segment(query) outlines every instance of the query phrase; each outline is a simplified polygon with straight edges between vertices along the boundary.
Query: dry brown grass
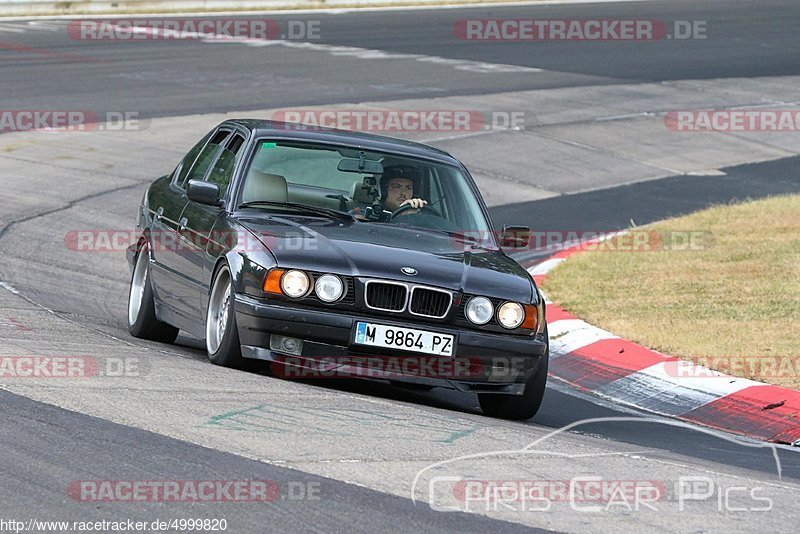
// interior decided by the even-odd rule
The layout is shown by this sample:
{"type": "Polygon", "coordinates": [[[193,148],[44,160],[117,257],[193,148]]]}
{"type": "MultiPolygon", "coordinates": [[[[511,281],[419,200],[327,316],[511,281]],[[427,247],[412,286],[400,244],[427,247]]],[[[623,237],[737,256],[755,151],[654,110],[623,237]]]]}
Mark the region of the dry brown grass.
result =
{"type": "Polygon", "coordinates": [[[735,205],[719,206],[645,227],[658,232],[705,232],[700,250],[670,250],[639,252],[586,252],[575,255],[552,271],[545,280],[543,289],[552,300],[590,323],[664,353],[698,362],[724,372],[785,386],[800,389],[800,196],[782,196],[735,205]]]}

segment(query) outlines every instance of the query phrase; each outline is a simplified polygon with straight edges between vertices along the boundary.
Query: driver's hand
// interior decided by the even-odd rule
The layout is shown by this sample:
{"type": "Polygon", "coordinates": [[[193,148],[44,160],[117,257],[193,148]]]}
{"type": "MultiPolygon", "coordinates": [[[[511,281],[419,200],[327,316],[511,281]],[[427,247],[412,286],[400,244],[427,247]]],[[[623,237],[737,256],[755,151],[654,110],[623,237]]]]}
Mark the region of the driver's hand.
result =
{"type": "Polygon", "coordinates": [[[405,201],[400,205],[401,207],[405,205],[411,205],[415,209],[420,209],[429,203],[425,200],[420,198],[412,198],[414,199],[409,199],[405,201]]]}

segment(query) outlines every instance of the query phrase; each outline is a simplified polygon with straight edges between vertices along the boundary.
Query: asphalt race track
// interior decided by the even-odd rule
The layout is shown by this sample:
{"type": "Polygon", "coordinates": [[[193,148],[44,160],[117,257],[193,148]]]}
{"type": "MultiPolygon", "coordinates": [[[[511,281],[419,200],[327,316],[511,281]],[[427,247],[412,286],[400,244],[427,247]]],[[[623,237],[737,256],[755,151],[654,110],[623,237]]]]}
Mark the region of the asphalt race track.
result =
{"type": "Polygon", "coordinates": [[[544,69],[546,74],[533,77],[524,72],[490,76],[470,76],[440,68],[397,69],[393,61],[370,60],[350,65],[327,54],[317,54],[300,64],[290,65],[288,55],[230,45],[197,47],[195,42],[141,41],[134,48],[125,43],[85,42],[66,38],[63,31],[0,32],[0,41],[34,49],[3,47],[4,103],[10,109],[28,109],[57,94],[63,104],[91,103],[92,110],[118,109],[121,104],[148,117],[306,105],[448,95],[497,93],[528,89],[698,79],[800,75],[800,45],[794,37],[800,18],[791,0],[700,3],[689,0],[676,0],[622,4],[524,6],[423,11],[372,12],[325,15],[269,15],[273,20],[319,20],[320,38],[316,43],[544,69]],[[533,16],[544,18],[576,18],[580,17],[710,21],[707,40],[627,42],[538,42],[534,50],[525,42],[470,42],[453,37],[453,23],[460,19],[513,19],[533,16]],[[51,49],[55,55],[37,54],[51,49]]]}
{"type": "Polygon", "coordinates": [[[90,110],[97,114],[134,113],[139,122],[129,130],[49,133],[0,131],[0,355],[89,356],[107,367],[132,361],[136,371],[77,380],[0,378],[0,519],[81,521],[225,518],[229,532],[522,531],[744,531],[796,529],[800,478],[800,448],[768,446],[652,417],[551,381],[540,414],[524,424],[482,417],[476,398],[445,391],[418,392],[358,381],[298,382],[211,366],[199,341],[182,335],[176,345],[158,345],[129,337],[125,319],[129,273],[123,252],[80,252],[69,247],[69,231],[132,229],[137,204],[149,181],[171,171],[188,148],[219,121],[231,116],[266,116],[280,109],[467,109],[486,114],[521,111],[525,124],[519,129],[390,133],[442,147],[468,163],[488,202],[496,225],[519,222],[544,231],[608,231],[690,212],[715,203],[799,192],[800,133],[796,132],[693,133],[669,131],[662,117],[667,111],[718,107],[775,109],[798,104],[800,75],[800,5],[790,0],[653,1],[643,2],[267,15],[278,22],[318,21],[321,37],[307,43],[197,40],[88,41],[69,38],[66,20],[0,21],[0,110],[90,110]],[[686,502],[678,490],[642,509],[579,510],[557,497],[546,510],[459,502],[451,479],[568,481],[586,475],[613,481],[654,481],[669,488],[694,476],[714,491],[686,502]],[[512,18],[706,20],[707,39],[642,42],[469,42],[454,37],[453,26],[460,19],[512,18]],[[280,489],[280,496],[267,502],[105,502],[74,497],[79,481],[148,481],[267,480],[280,489]]]}

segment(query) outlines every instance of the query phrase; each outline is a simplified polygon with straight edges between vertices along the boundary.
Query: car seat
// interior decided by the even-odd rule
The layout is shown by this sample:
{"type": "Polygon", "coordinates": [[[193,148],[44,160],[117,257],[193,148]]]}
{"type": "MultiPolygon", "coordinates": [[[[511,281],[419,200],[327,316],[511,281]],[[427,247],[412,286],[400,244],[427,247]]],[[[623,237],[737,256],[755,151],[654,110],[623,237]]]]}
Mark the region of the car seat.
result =
{"type": "Polygon", "coordinates": [[[258,170],[253,169],[245,183],[241,202],[262,201],[288,202],[288,189],[287,182],[284,176],[266,173],[258,170]]]}

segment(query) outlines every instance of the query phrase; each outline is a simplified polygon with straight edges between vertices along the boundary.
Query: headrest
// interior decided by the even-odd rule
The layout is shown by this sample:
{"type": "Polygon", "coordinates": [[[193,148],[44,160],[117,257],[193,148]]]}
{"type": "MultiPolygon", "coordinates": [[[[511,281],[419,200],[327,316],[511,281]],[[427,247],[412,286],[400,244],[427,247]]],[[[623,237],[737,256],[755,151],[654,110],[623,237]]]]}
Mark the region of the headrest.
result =
{"type": "Polygon", "coordinates": [[[284,176],[267,173],[253,169],[245,183],[242,200],[243,202],[247,202],[263,200],[267,201],[286,202],[288,199],[288,186],[284,176]]]}

